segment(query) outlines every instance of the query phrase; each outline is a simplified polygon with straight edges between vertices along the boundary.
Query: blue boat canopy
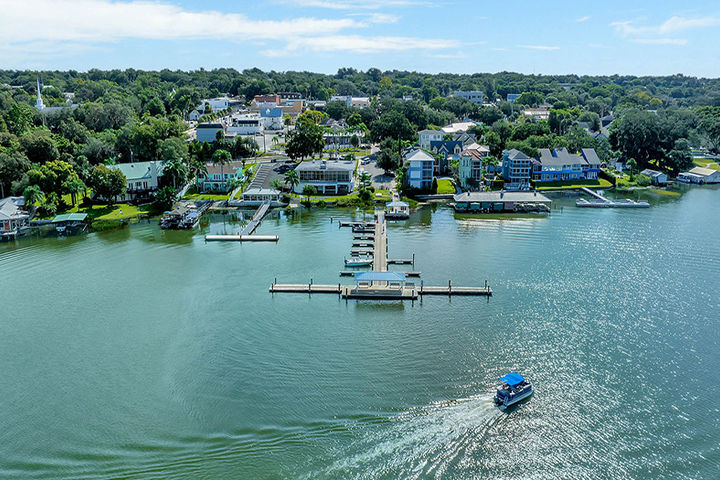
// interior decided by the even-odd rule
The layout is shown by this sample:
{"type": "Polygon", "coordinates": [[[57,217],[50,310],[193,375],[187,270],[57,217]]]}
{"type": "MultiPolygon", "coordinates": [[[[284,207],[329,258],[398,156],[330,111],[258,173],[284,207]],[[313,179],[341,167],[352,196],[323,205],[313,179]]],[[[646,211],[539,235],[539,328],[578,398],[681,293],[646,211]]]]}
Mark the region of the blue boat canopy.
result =
{"type": "Polygon", "coordinates": [[[504,382],[511,386],[513,386],[517,385],[521,383],[525,380],[523,376],[517,373],[509,373],[504,376],[499,378],[499,380],[504,382]]]}

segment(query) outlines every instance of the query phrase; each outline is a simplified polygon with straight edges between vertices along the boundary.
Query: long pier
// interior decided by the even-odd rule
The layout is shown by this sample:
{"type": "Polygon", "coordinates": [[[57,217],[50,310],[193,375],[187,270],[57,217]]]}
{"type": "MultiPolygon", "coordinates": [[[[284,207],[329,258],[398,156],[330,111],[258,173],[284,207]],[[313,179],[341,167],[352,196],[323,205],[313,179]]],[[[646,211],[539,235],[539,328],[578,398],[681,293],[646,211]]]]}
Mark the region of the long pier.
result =
{"type": "Polygon", "coordinates": [[[280,238],[276,235],[252,235],[270,208],[270,202],[265,202],[258,207],[258,208],[250,221],[237,235],[205,235],[205,241],[221,241],[225,242],[229,241],[242,242],[277,242],[280,238]]]}
{"type": "Polygon", "coordinates": [[[254,214],[251,220],[245,227],[241,232],[240,235],[251,235],[255,230],[262,220],[268,211],[270,207],[270,202],[263,202],[259,207],[254,214]]]}
{"type": "Polygon", "coordinates": [[[355,221],[339,222],[340,227],[351,227],[355,232],[358,228],[364,230],[365,241],[359,241],[357,234],[350,254],[356,256],[365,253],[373,253],[372,272],[341,271],[339,276],[356,276],[356,285],[330,284],[315,284],[311,281],[306,284],[278,284],[276,280],[270,285],[269,292],[276,293],[336,294],[345,299],[400,300],[413,300],[426,295],[492,296],[492,290],[487,283],[481,287],[453,286],[450,280],[447,286],[425,286],[421,280],[419,284],[406,282],[406,277],[420,277],[420,272],[388,272],[388,265],[399,264],[415,264],[415,255],[410,259],[388,259],[387,226],[384,211],[376,211],[376,222],[361,222],[355,221]],[[372,248],[372,250],[359,249],[359,247],[372,248]]]}

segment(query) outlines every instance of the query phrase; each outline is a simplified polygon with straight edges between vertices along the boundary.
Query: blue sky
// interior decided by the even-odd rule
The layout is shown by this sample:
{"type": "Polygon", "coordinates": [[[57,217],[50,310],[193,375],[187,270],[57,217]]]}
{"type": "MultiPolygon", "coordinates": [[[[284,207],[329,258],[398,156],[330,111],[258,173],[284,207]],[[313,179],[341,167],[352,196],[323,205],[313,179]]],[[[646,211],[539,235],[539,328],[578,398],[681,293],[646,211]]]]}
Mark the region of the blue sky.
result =
{"type": "Polygon", "coordinates": [[[720,76],[720,1],[679,2],[675,1],[634,2],[611,0],[594,3],[579,1],[507,1],[362,0],[266,0],[262,1],[110,0],[0,0],[0,68],[85,70],[95,68],[189,69],[222,67],[245,68],[258,67],[264,70],[306,70],[333,74],[340,67],[394,69],[460,73],[514,71],[525,73],[632,74],[682,74],[712,77],[720,76]]]}

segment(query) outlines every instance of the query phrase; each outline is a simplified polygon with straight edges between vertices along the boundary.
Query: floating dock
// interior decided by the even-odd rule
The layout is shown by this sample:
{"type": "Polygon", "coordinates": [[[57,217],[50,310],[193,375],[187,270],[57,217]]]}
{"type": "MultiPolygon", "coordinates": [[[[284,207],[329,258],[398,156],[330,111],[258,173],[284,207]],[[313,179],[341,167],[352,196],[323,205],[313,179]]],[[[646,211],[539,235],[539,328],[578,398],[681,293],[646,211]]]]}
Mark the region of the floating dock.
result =
{"type": "Polygon", "coordinates": [[[270,285],[269,292],[276,293],[336,294],[345,299],[383,300],[414,300],[425,295],[492,296],[492,290],[487,283],[482,287],[454,287],[449,280],[447,286],[427,286],[421,281],[419,285],[407,281],[407,277],[420,277],[420,272],[388,272],[388,265],[399,264],[414,264],[415,256],[410,259],[387,259],[387,228],[384,211],[377,211],[375,223],[361,222],[339,222],[340,226],[351,227],[355,231],[360,228],[373,232],[372,250],[352,250],[351,255],[372,254],[372,271],[356,272],[345,270],[340,272],[340,276],[354,276],[356,285],[344,285],[340,283],[331,285],[315,284],[311,281],[306,284],[278,284],[276,280],[270,285]]]}

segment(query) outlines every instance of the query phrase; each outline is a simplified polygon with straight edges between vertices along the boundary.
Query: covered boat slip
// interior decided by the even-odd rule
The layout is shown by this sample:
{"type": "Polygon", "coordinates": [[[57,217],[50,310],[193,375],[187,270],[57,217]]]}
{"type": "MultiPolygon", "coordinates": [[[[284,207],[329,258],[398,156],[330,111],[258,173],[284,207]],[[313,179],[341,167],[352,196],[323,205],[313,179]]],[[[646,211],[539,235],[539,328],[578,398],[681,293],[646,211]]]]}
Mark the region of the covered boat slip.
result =
{"type": "Polygon", "coordinates": [[[491,191],[487,192],[467,192],[458,194],[453,197],[454,201],[452,205],[457,212],[470,213],[498,213],[549,212],[552,202],[548,197],[536,192],[520,192],[491,191]]]}

